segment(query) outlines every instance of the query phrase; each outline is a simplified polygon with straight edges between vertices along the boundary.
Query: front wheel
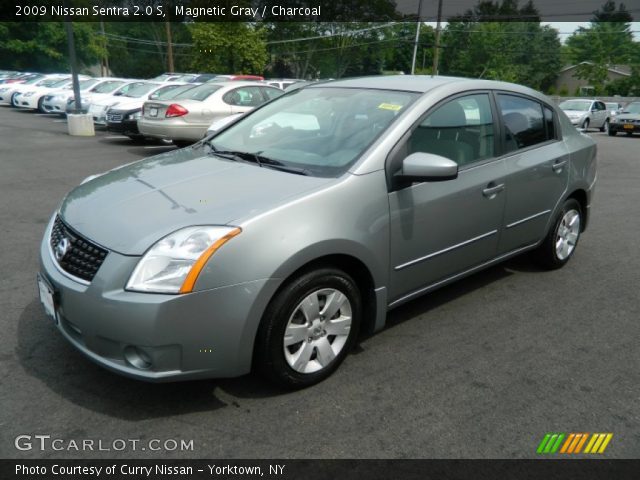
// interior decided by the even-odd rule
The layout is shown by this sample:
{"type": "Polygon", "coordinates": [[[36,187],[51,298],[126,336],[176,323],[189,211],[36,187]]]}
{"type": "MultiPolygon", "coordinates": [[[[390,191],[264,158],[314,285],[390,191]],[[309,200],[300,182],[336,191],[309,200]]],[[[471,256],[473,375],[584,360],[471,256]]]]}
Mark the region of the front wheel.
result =
{"type": "Polygon", "coordinates": [[[564,204],[556,217],[552,227],[536,252],[536,259],[541,266],[547,269],[557,269],[563,267],[569,260],[573,254],[578,243],[581,231],[582,223],[582,210],[580,204],[574,199],[568,199],[564,204]]]}
{"type": "Polygon", "coordinates": [[[584,120],[581,126],[581,128],[585,130],[585,131],[588,130],[590,121],[589,120],[588,118],[584,120]]]}
{"type": "Polygon", "coordinates": [[[265,312],[256,341],[255,365],[267,378],[286,388],[304,388],[322,381],[334,372],[346,356],[356,339],[362,311],[360,293],[353,279],[343,271],[332,268],[320,268],[306,273],[287,284],[275,297],[265,312]]]}

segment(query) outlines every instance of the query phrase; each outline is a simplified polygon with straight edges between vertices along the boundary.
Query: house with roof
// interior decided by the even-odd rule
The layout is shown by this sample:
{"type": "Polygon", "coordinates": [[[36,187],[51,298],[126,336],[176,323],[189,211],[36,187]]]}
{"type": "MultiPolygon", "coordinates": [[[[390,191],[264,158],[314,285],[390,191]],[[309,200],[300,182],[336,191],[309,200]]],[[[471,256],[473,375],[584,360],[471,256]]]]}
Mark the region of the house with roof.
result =
{"type": "MultiPolygon", "coordinates": [[[[583,64],[593,65],[592,62],[585,61],[578,64],[565,67],[559,72],[555,84],[556,91],[561,92],[566,91],[568,95],[573,95],[577,94],[584,95],[592,95],[595,91],[594,85],[590,85],[588,80],[577,77],[578,67],[583,64]]],[[[607,82],[630,77],[631,75],[631,67],[627,65],[610,65],[607,69],[607,82]]]]}

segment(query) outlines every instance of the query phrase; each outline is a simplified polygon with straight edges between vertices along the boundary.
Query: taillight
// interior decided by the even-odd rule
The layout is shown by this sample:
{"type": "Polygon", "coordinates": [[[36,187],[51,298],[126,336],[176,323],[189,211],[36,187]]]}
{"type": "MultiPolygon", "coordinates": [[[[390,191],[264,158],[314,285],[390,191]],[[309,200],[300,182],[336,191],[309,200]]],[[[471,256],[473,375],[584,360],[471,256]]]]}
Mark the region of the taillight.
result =
{"type": "Polygon", "coordinates": [[[165,116],[166,117],[176,117],[185,115],[189,113],[188,110],[180,105],[176,104],[171,104],[167,109],[165,116]]]}

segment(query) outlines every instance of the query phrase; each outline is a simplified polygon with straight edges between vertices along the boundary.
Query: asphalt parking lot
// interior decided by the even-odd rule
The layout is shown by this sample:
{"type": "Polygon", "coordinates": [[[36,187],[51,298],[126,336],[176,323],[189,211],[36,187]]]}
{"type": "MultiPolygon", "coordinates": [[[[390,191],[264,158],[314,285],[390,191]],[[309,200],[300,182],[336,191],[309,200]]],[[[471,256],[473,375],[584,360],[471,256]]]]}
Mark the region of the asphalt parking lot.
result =
{"type": "Polygon", "coordinates": [[[64,120],[0,107],[0,403],[0,458],[17,458],[503,458],[535,457],[538,444],[546,432],[613,432],[613,438],[605,454],[608,458],[637,458],[640,454],[640,253],[640,137],[613,136],[591,131],[599,146],[599,176],[590,225],[568,267],[554,272],[542,272],[522,257],[480,273],[392,311],[385,331],[363,340],[338,371],[324,383],[303,391],[283,394],[255,377],[155,385],[122,378],[91,363],[69,345],[45,316],[37,298],[38,247],[47,221],[67,191],[90,175],[175,147],[134,144],[127,138],[100,132],[89,138],[68,137],[64,120]],[[93,439],[110,445],[114,439],[193,439],[194,451],[62,451],[16,450],[13,440],[22,434],[74,440],[93,439]]]}

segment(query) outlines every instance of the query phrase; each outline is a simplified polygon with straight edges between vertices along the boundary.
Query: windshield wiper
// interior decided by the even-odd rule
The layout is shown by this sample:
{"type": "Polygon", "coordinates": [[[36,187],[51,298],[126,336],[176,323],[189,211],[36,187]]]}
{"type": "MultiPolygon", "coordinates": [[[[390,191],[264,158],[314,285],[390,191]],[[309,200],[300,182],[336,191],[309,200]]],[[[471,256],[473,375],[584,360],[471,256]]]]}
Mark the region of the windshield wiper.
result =
{"type": "Polygon", "coordinates": [[[282,162],[281,161],[262,156],[258,153],[254,153],[238,151],[222,150],[217,150],[210,142],[209,144],[212,149],[212,154],[231,160],[236,160],[237,158],[255,163],[261,167],[266,167],[276,169],[278,170],[301,175],[309,176],[310,174],[309,170],[297,167],[289,166],[282,162]]]}

